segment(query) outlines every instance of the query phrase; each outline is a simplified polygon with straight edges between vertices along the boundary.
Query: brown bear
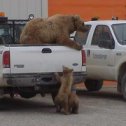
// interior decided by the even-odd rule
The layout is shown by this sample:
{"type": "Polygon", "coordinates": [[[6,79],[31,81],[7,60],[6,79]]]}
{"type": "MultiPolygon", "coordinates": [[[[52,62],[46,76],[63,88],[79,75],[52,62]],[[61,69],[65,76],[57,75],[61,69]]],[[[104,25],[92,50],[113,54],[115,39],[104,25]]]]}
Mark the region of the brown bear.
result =
{"type": "Polygon", "coordinates": [[[50,17],[43,19],[45,18],[37,18],[32,20],[27,23],[22,32],[20,38],[20,43],[23,44],[41,44],[45,43],[46,44],[50,43],[53,44],[58,44],[65,45],[72,48],[79,50],[82,48],[82,45],[70,39],[70,34],[74,32],[75,31],[79,31],[83,32],[87,31],[87,27],[84,25],[84,21],[79,17],[81,16],[75,15],[63,15],[57,14],[55,15],[50,17]]]}
{"type": "Polygon", "coordinates": [[[69,69],[69,68],[63,66],[63,75],[60,77],[57,73],[56,75],[56,79],[61,83],[57,96],[56,96],[54,101],[56,106],[56,111],[59,112],[60,112],[62,108],[64,112],[64,114],[69,114],[69,112],[68,99],[71,92],[71,88],[73,83],[73,69],[69,69]]]}
{"type": "Polygon", "coordinates": [[[67,67],[64,67],[63,65],[63,75],[61,77],[57,74],[56,73],[56,78],[61,84],[61,85],[58,92],[57,96],[56,96],[54,101],[56,106],[56,111],[59,112],[63,109],[64,113],[65,114],[74,113],[78,113],[79,102],[79,98],[77,97],[76,93],[74,93],[70,90],[72,90],[73,80],[73,69],[71,69],[67,67]]]}

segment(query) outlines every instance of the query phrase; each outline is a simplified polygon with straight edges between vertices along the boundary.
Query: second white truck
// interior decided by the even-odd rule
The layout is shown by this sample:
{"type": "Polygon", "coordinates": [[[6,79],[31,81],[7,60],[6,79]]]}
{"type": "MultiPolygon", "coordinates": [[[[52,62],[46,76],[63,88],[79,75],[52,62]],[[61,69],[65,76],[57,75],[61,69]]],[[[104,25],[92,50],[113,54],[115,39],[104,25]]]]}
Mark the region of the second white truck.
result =
{"type": "Polygon", "coordinates": [[[124,20],[116,20],[102,21],[98,20],[100,21],[89,21],[84,23],[89,27],[89,31],[88,31],[85,33],[76,32],[75,36],[75,40],[79,42],[84,45],[84,49],[86,50],[87,68],[87,78],[85,82],[85,84],[86,88],[90,91],[97,91],[101,89],[104,80],[112,80],[117,81],[117,88],[119,92],[123,94],[124,99],[126,100],[126,21],[124,20]]]}

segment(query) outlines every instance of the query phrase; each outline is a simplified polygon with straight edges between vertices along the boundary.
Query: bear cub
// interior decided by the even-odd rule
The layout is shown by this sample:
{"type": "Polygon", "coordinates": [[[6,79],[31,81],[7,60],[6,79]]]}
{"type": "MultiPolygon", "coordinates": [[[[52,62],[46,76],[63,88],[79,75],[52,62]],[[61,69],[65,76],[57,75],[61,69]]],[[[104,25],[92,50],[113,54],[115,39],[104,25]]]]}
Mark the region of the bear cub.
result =
{"type": "Polygon", "coordinates": [[[56,96],[54,101],[56,106],[56,110],[57,112],[61,112],[62,109],[64,113],[64,114],[75,113],[77,114],[78,113],[79,103],[79,99],[77,95],[75,94],[77,93],[72,92],[73,80],[73,69],[71,69],[67,67],[63,66],[63,75],[60,77],[58,73],[54,74],[56,75],[56,79],[60,82],[60,86],[57,96],[56,96]]]}

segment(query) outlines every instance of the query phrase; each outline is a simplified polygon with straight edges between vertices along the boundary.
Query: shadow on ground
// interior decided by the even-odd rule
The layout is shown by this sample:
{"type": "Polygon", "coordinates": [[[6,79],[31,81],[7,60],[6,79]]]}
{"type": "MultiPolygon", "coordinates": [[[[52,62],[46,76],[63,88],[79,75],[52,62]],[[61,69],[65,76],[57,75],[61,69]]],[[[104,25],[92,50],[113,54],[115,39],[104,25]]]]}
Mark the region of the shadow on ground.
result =
{"type": "Polygon", "coordinates": [[[50,110],[54,109],[55,111],[55,106],[51,98],[49,102],[47,101],[42,100],[42,98],[39,99],[41,100],[36,100],[36,98],[32,99],[24,99],[19,97],[17,98],[12,98],[5,96],[7,97],[0,98],[0,111],[8,111],[6,112],[10,111],[14,111],[12,112],[17,111],[15,112],[19,111],[23,112],[27,111],[28,113],[28,111],[33,112],[44,112],[50,109],[50,110]]]}

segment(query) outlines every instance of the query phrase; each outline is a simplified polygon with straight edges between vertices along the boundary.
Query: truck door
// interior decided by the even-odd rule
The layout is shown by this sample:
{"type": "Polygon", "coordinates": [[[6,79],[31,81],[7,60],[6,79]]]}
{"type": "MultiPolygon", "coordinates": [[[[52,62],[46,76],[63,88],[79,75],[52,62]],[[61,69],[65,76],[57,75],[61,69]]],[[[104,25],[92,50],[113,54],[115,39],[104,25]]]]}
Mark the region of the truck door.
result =
{"type": "Polygon", "coordinates": [[[114,39],[113,38],[109,27],[105,25],[97,25],[94,32],[92,37],[91,44],[88,48],[87,51],[87,71],[89,76],[95,79],[96,78],[103,78],[105,79],[110,77],[111,79],[113,75],[115,57],[114,56],[114,49],[110,49],[100,48],[98,45],[99,41],[107,40],[111,40],[114,41],[114,39]],[[108,75],[110,76],[107,76],[108,75]]]}

